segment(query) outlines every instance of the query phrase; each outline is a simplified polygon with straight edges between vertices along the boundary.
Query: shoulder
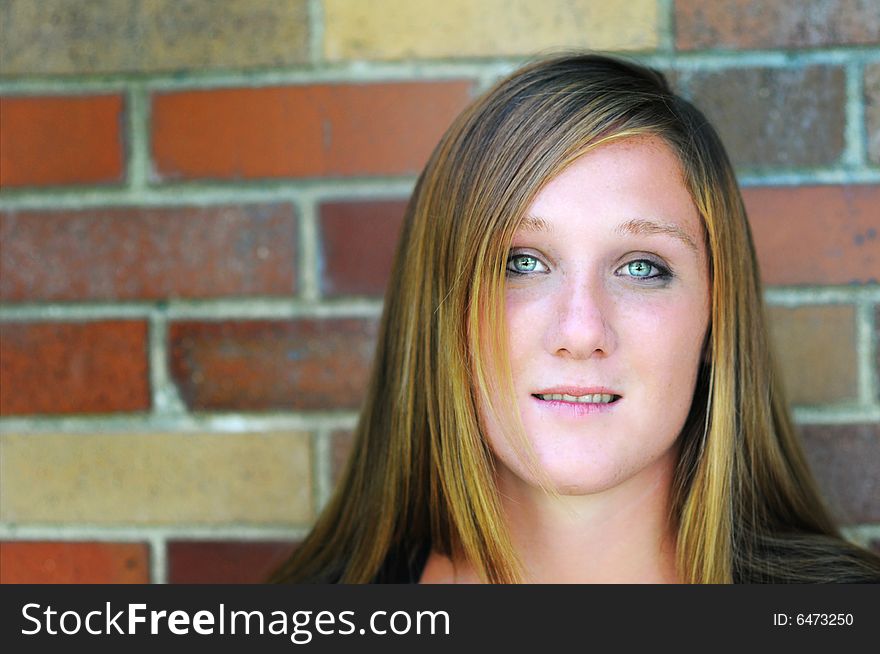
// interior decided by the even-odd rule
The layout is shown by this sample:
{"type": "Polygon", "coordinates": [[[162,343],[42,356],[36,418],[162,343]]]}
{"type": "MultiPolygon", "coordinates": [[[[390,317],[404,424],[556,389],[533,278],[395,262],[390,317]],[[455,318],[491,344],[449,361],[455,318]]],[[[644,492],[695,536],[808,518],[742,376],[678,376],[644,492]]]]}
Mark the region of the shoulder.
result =
{"type": "Polygon", "coordinates": [[[455,583],[455,569],[453,563],[447,556],[432,551],[428,557],[418,583],[423,584],[450,584],[455,583]]]}
{"type": "Polygon", "coordinates": [[[427,560],[419,582],[423,584],[478,584],[482,583],[479,576],[470,564],[465,561],[454,561],[444,554],[432,551],[427,560]]]}

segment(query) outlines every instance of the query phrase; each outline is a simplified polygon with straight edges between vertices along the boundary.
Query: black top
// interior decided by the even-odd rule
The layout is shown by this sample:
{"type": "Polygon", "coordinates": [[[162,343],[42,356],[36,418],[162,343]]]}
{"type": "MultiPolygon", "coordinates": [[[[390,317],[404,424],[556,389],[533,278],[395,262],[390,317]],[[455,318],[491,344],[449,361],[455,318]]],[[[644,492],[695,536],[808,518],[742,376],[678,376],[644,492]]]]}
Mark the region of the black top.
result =
{"type": "Polygon", "coordinates": [[[392,551],[387,557],[380,571],[371,583],[417,584],[421,577],[431,549],[429,542],[420,546],[410,549],[408,553],[399,549],[392,551]]]}

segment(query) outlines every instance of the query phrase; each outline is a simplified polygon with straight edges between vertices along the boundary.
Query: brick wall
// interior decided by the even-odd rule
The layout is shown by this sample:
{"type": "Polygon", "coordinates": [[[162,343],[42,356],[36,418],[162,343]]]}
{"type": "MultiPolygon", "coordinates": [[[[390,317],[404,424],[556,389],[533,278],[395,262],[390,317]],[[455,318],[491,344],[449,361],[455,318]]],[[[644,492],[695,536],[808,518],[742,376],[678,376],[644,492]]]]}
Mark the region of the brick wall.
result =
{"type": "Polygon", "coordinates": [[[880,9],[874,0],[721,0],[642,0],[602,3],[585,0],[411,2],[407,0],[96,0],[92,2],[9,0],[0,7],[0,477],[0,578],[4,581],[198,582],[259,580],[296,545],[327,498],[345,458],[369,366],[389,263],[407,196],[434,142],[468,100],[533,55],[568,46],[624,52],[663,69],[717,124],[737,165],[753,224],[777,344],[797,422],[820,483],[854,541],[880,546],[880,9]]]}

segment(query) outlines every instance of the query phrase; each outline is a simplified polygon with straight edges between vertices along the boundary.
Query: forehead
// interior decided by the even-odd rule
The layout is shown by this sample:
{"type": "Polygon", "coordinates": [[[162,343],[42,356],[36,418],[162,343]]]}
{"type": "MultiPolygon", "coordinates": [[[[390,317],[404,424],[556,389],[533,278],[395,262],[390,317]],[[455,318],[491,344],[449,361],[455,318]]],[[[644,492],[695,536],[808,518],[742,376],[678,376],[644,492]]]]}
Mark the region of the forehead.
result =
{"type": "Polygon", "coordinates": [[[585,153],[543,187],[527,210],[526,215],[519,227],[520,231],[547,230],[573,219],[592,227],[606,226],[620,233],[663,233],[680,239],[691,247],[697,246],[702,228],[702,221],[685,183],[680,162],[670,146],[659,137],[645,136],[621,139],[602,145],[585,153]]]}

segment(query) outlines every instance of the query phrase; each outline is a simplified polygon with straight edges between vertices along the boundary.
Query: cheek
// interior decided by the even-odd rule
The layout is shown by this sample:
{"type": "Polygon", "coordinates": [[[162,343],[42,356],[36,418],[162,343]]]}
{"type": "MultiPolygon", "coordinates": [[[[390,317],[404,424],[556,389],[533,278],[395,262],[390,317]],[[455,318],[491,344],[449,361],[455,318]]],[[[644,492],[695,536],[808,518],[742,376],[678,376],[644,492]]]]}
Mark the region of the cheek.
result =
{"type": "Polygon", "coordinates": [[[622,321],[621,344],[624,356],[633,370],[645,376],[644,381],[650,384],[654,397],[660,398],[671,406],[682,405],[686,410],[689,406],[702,353],[702,348],[708,324],[708,311],[705,305],[696,300],[656,306],[650,309],[633,312],[622,321]]]}
{"type": "MultiPolygon", "coordinates": [[[[506,337],[511,364],[516,373],[515,366],[518,360],[523,361],[533,361],[535,349],[542,347],[542,338],[548,326],[548,322],[555,313],[553,302],[553,298],[550,293],[539,293],[525,292],[520,291],[508,291],[505,304],[505,315],[506,337]]],[[[514,382],[518,381],[515,375],[514,382]]]]}

